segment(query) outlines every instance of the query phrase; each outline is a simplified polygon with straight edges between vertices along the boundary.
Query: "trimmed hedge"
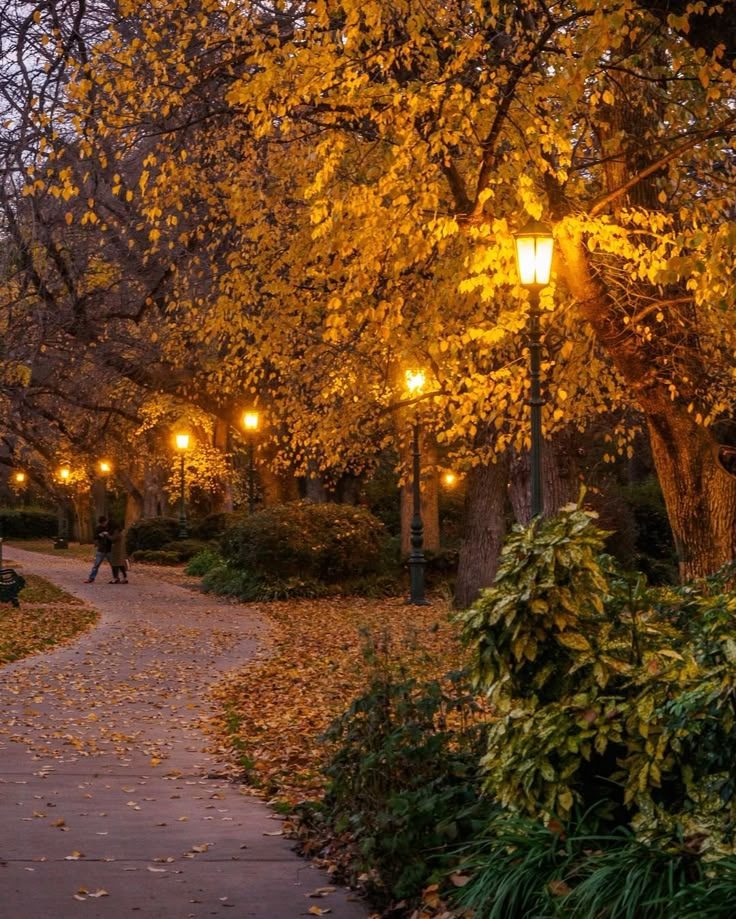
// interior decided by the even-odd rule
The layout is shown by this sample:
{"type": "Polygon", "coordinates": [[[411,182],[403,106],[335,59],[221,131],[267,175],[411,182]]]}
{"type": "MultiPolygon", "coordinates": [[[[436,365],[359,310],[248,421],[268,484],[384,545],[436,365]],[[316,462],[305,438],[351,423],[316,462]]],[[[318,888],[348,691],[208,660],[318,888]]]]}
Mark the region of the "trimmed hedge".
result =
{"type": "Polygon", "coordinates": [[[363,508],[338,504],[314,504],[308,501],[300,501],[266,508],[250,516],[238,516],[232,520],[221,541],[221,552],[229,567],[255,574],[260,577],[282,580],[296,578],[333,584],[344,580],[378,573],[382,568],[385,531],[382,522],[363,508]]]}
{"type": "Polygon", "coordinates": [[[57,535],[58,523],[57,514],[43,509],[26,508],[16,509],[0,508],[0,535],[4,538],[52,538],[57,535]]]}
{"type": "Polygon", "coordinates": [[[140,519],[129,527],[126,534],[127,551],[130,556],[140,550],[159,550],[176,539],[179,529],[179,522],[177,518],[163,517],[151,517],[140,519]]]}

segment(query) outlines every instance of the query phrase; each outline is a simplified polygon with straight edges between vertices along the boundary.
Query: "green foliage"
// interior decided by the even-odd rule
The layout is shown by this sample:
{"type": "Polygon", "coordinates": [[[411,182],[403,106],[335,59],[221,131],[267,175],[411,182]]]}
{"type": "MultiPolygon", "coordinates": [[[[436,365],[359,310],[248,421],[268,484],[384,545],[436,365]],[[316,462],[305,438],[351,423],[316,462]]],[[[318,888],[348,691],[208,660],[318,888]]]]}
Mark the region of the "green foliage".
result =
{"type": "Polygon", "coordinates": [[[477,765],[482,732],[475,718],[476,707],[464,673],[451,674],[444,682],[420,682],[403,672],[394,673],[389,664],[376,658],[377,665],[368,688],[330,728],[325,738],[337,748],[326,770],[331,783],[325,801],[326,816],[335,829],[349,832],[356,848],[356,870],[369,869],[374,883],[373,896],[416,897],[434,873],[447,867],[448,861],[444,846],[456,844],[481,830],[492,806],[480,797],[477,765]]]}
{"type": "Polygon", "coordinates": [[[174,565],[185,563],[202,553],[211,550],[207,543],[192,539],[182,539],[165,543],[158,549],[140,549],[131,554],[132,559],[138,562],[147,562],[151,564],[174,565]]]}
{"type": "Polygon", "coordinates": [[[129,527],[126,533],[127,552],[131,556],[139,550],[155,550],[162,549],[166,544],[175,541],[179,530],[179,522],[176,518],[162,517],[151,517],[149,518],[141,518],[129,527]]]}
{"type": "Polygon", "coordinates": [[[238,515],[226,512],[213,513],[199,519],[194,519],[190,526],[190,533],[193,538],[206,542],[218,540],[225,532],[231,521],[238,519],[238,515]]]}
{"type": "Polygon", "coordinates": [[[693,919],[703,916],[726,919],[733,915],[734,859],[727,859],[706,870],[694,851],[683,841],[660,836],[641,841],[625,828],[606,835],[588,834],[575,824],[564,833],[560,824],[545,825],[527,816],[507,812],[493,816],[483,835],[469,843],[461,853],[460,871],[470,874],[470,881],[452,897],[455,904],[487,919],[551,919],[558,916],[567,919],[693,919]]]}
{"type": "MultiPolygon", "coordinates": [[[[736,598],[726,587],[735,577],[731,567],[705,583],[680,588],[648,588],[642,578],[623,579],[598,552],[605,536],[581,510],[566,510],[557,517],[514,532],[507,542],[495,584],[461,617],[467,641],[475,648],[474,677],[496,715],[488,727],[488,747],[483,760],[487,791],[510,811],[542,824],[553,817],[568,821],[576,810],[584,811],[598,834],[583,843],[588,853],[566,879],[574,892],[566,895],[564,916],[696,916],[688,904],[695,895],[717,914],[732,875],[736,807],[736,598]],[[683,905],[680,913],[665,911],[675,893],[683,905]]],[[[509,846],[493,841],[491,862],[503,857],[509,846]]],[[[538,890],[549,883],[539,876],[538,890]]]]}
{"type": "Polygon", "coordinates": [[[231,567],[255,573],[269,578],[315,580],[333,584],[346,578],[371,574],[380,571],[384,533],[383,525],[365,509],[346,505],[328,504],[313,504],[306,500],[282,505],[276,505],[232,523],[222,539],[222,554],[231,567]]]}
{"type": "Polygon", "coordinates": [[[28,508],[14,509],[0,508],[0,535],[4,538],[15,538],[28,539],[46,537],[52,538],[56,535],[58,526],[57,514],[40,509],[28,508]]]}
{"type": "Polygon", "coordinates": [[[215,550],[207,548],[199,552],[190,559],[185,568],[185,574],[192,576],[196,576],[201,577],[216,567],[223,564],[222,557],[215,550]]]}
{"type": "Polygon", "coordinates": [[[205,592],[234,598],[244,602],[265,602],[298,598],[316,598],[334,595],[335,588],[315,579],[294,577],[286,578],[236,568],[221,561],[204,574],[200,588],[205,592]]]}

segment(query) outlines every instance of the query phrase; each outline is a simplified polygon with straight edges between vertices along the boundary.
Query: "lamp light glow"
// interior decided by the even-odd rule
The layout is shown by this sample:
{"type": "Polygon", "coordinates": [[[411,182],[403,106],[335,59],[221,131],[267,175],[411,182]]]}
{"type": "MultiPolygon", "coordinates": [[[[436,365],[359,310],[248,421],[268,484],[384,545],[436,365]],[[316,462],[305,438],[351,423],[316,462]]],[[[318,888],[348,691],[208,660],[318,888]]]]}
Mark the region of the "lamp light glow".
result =
{"type": "Polygon", "coordinates": [[[426,381],[426,378],[424,372],[420,370],[416,371],[411,370],[407,370],[405,376],[406,384],[410,393],[421,393],[426,381]]]}
{"type": "Polygon", "coordinates": [[[187,433],[179,433],[175,435],[175,440],[177,449],[184,451],[188,449],[190,437],[187,433]]]}
{"type": "Polygon", "coordinates": [[[528,287],[545,287],[549,282],[553,254],[554,242],[551,229],[545,224],[539,221],[530,221],[523,229],[514,234],[518,272],[521,284],[528,287]]]}
{"type": "Polygon", "coordinates": [[[260,419],[260,414],[256,411],[248,411],[244,413],[243,420],[243,425],[247,431],[254,431],[258,430],[260,419]]]}

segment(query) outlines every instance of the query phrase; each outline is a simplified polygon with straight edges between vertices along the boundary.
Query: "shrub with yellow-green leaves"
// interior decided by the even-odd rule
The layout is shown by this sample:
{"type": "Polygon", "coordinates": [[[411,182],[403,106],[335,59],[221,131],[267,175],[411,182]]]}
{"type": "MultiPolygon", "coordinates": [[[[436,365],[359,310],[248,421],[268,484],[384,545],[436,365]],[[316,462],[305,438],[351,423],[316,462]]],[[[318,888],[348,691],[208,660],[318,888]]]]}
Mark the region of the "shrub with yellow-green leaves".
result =
{"type": "Polygon", "coordinates": [[[474,676],[495,712],[484,760],[487,792],[511,810],[541,819],[569,820],[573,814],[595,815],[596,826],[629,827],[641,840],[664,834],[687,842],[693,852],[711,855],[733,853],[736,818],[736,597],[723,589],[734,572],[724,572],[721,579],[680,589],[650,589],[639,579],[623,579],[601,553],[605,536],[589,514],[571,507],[554,518],[516,529],[505,546],[496,581],[469,610],[461,614],[466,639],[475,651],[474,676]]]}

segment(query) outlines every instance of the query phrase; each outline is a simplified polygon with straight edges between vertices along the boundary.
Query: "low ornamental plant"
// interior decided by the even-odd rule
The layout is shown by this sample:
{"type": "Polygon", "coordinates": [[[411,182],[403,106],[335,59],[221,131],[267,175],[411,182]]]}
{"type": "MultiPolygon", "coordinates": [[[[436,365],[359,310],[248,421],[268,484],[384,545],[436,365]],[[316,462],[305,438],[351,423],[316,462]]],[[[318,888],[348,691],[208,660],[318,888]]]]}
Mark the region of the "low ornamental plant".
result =
{"type": "Polygon", "coordinates": [[[479,759],[483,726],[465,674],[459,671],[442,680],[422,682],[400,670],[395,671],[385,658],[377,661],[368,688],[328,730],[325,738],[335,751],[326,769],[329,782],[322,813],[336,835],[349,836],[353,851],[353,873],[365,872],[373,901],[383,904],[402,898],[418,898],[423,888],[448,867],[447,849],[481,831],[493,806],[480,795],[479,759]]]}
{"type": "Polygon", "coordinates": [[[732,888],[736,817],[736,598],[726,587],[735,572],[725,571],[707,583],[679,588],[649,588],[642,578],[623,578],[601,553],[604,537],[591,515],[573,506],[556,517],[514,530],[505,547],[495,582],[470,609],[459,615],[473,656],[474,686],[486,695],[492,712],[483,759],[484,789],[505,811],[506,829],[501,833],[496,822],[486,833],[487,865],[477,856],[467,864],[472,875],[459,900],[490,918],[499,863],[511,852],[515,872],[532,871],[523,883],[534,886],[534,914],[597,917],[673,917],[702,915],[732,916],[732,888]],[[544,831],[556,827],[555,858],[540,861],[537,845],[527,861],[528,840],[539,837],[549,855],[544,831]],[[516,844],[503,841],[509,825],[524,838],[516,844]],[[540,864],[534,883],[532,861],[540,864]],[[554,880],[554,898],[547,897],[554,880]]]}

